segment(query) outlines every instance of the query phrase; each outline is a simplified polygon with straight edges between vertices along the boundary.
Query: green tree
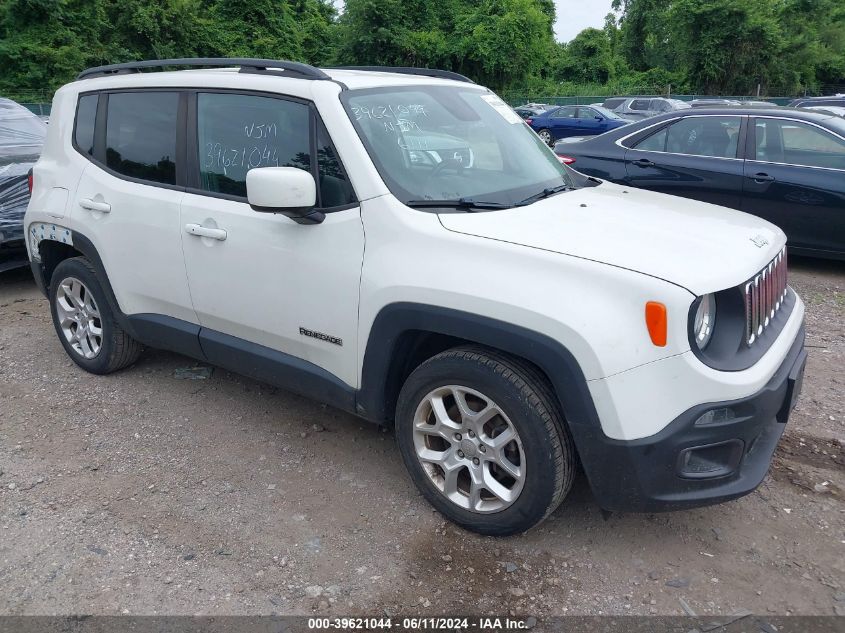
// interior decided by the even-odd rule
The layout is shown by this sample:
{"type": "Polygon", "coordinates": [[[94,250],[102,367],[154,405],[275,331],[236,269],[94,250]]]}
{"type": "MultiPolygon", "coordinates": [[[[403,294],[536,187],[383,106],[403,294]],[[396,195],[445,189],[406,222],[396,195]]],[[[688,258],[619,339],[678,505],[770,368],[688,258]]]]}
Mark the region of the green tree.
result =
{"type": "Polygon", "coordinates": [[[779,23],[771,10],[771,0],[675,0],[671,7],[670,19],[673,29],[673,47],[690,80],[708,94],[751,94],[758,83],[765,84],[783,42],[779,23]]]}

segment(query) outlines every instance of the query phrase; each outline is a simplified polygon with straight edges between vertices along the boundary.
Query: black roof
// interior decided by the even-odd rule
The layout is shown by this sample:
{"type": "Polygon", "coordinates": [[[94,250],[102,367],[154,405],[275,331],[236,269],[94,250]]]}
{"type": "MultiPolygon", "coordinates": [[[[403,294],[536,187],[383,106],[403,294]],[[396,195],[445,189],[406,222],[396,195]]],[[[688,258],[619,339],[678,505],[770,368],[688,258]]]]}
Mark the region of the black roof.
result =
{"type": "Polygon", "coordinates": [[[642,121],[655,122],[679,116],[699,116],[704,114],[761,116],[770,115],[785,116],[790,118],[812,122],[817,122],[827,119],[842,119],[832,114],[801,108],[784,107],[772,104],[771,107],[761,106],[750,107],[736,106],[726,106],[704,107],[668,112],[642,121]]]}

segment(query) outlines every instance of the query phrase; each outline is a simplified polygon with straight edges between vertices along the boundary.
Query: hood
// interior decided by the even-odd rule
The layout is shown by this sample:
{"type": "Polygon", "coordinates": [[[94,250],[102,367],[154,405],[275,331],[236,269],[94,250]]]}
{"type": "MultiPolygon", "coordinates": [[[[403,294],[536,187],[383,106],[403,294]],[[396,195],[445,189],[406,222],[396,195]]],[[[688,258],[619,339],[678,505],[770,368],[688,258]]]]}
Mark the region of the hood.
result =
{"type": "Polygon", "coordinates": [[[777,255],[785,243],[784,233],[769,222],[748,214],[701,202],[607,183],[562,193],[528,206],[499,211],[439,215],[442,226],[451,231],[506,242],[587,259],[635,271],[668,281],[699,295],[736,286],[752,277],[777,255]]]}

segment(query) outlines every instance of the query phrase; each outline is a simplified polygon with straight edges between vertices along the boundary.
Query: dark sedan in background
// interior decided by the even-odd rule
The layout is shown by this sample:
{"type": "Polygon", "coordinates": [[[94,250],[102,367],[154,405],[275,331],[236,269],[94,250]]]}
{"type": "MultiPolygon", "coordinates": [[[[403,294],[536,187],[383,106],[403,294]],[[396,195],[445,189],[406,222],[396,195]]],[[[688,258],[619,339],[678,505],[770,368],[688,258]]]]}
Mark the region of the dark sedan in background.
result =
{"type": "Polygon", "coordinates": [[[600,134],[626,125],[630,122],[617,114],[600,106],[561,106],[526,119],[526,123],[535,130],[543,141],[550,145],[559,139],[574,136],[591,136],[600,134]]]}
{"type": "Polygon", "coordinates": [[[755,214],[781,227],[787,235],[790,250],[798,254],[845,259],[845,122],[842,118],[806,109],[730,107],[679,111],[635,123],[595,138],[576,143],[561,144],[555,149],[560,159],[582,173],[626,185],[709,202],[755,214]]]}

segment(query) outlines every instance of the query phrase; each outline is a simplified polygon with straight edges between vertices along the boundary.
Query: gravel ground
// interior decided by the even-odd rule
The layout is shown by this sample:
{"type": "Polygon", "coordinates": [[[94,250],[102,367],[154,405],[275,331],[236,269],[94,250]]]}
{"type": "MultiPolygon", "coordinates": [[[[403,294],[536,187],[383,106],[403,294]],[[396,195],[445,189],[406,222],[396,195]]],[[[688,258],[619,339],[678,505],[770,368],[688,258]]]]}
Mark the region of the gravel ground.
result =
{"type": "Polygon", "coordinates": [[[445,522],[417,493],[405,473],[392,434],[327,407],[218,369],[206,380],[177,380],[175,369],[194,366],[192,360],[149,349],[135,366],[106,378],[85,374],[66,357],[53,332],[46,304],[25,270],[0,276],[0,614],[297,614],[346,615],[491,613],[542,616],[572,614],[683,614],[681,600],[699,614],[728,614],[743,608],[759,614],[845,614],[845,283],[845,264],[794,259],[790,279],[807,304],[809,359],[802,396],[777,453],[772,471],[759,489],[743,499],[710,508],[675,513],[602,515],[582,476],[568,499],[544,525],[522,536],[503,539],[475,536],[445,522]]]}

